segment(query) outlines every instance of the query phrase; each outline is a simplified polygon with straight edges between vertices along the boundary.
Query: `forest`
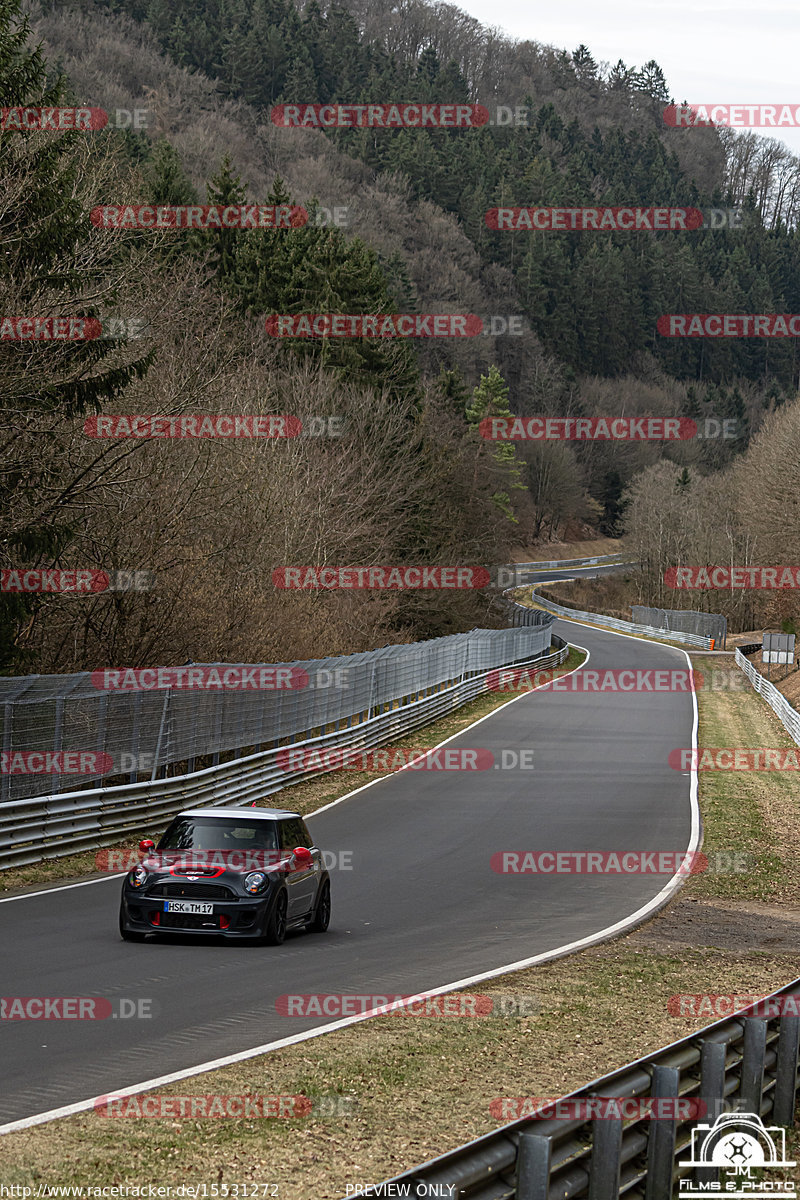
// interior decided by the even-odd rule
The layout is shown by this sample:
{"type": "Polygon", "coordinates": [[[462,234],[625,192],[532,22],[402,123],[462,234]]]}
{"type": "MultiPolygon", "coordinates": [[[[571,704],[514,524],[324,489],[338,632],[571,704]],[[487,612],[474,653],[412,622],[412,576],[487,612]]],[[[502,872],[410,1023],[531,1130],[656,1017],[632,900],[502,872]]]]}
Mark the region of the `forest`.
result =
{"type": "Polygon", "coordinates": [[[361,650],[501,622],[490,590],[457,595],[432,592],[280,593],[270,575],[283,564],[499,564],[548,540],[627,534],[644,561],[643,591],[652,603],[719,608],[719,596],[664,598],[663,569],[680,561],[789,561],[800,418],[795,340],[662,338],[657,323],[662,314],[800,311],[797,160],[775,140],[726,130],[668,127],[662,110],[675,99],[658,64],[597,63],[585,45],[570,52],[502,37],[448,3],[296,5],[290,0],[37,4],[0,3],[0,77],[6,106],[89,105],[147,116],[143,126],[0,138],[0,234],[6,315],[97,319],[112,336],[64,343],[2,339],[1,565],[150,571],[154,587],[82,597],[0,593],[3,669],[6,674],[193,661],[281,661],[361,650]],[[470,129],[286,129],[271,120],[275,104],[404,100],[471,104],[526,113],[525,123],[470,129]],[[732,437],[648,442],[486,441],[480,422],[507,414],[576,417],[647,415],[729,423],[732,437]],[[485,214],[498,207],[623,205],[737,210],[736,225],[658,232],[492,230],[485,214]],[[461,339],[275,339],[264,327],[270,315],[308,313],[477,313],[486,333],[461,339]],[[294,415],[309,433],[289,440],[87,438],[86,420],[101,413],[294,415]],[[92,225],[91,210],[110,204],[245,204],[304,206],[309,222],[289,229],[107,230],[92,225]]]}

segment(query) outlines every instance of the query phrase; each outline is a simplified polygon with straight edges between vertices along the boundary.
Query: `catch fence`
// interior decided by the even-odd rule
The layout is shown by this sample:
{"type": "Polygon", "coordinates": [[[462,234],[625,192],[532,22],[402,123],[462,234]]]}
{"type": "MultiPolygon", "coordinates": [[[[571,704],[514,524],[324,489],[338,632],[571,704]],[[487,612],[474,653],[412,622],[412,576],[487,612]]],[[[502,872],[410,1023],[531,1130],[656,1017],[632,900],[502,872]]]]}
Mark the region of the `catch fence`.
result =
{"type": "MultiPolygon", "coordinates": [[[[388,744],[444,716],[488,690],[488,672],[509,665],[549,667],[564,661],[569,648],[562,638],[551,638],[556,650],[550,654],[552,619],[548,624],[502,630],[484,630],[376,652],[301,664],[310,679],[319,679],[319,671],[333,672],[334,687],[327,674],[325,687],[308,686],[284,692],[195,693],[164,689],[160,692],[105,695],[78,694],[82,724],[105,748],[125,746],[124,733],[138,719],[138,745],[144,745],[144,730],[157,750],[157,761],[169,764],[207,750],[201,738],[211,738],[217,756],[228,748],[234,758],[198,769],[193,757],[182,774],[110,786],[19,797],[0,802],[0,868],[29,863],[115,843],[143,827],[156,831],[186,805],[251,804],[326,769],[312,755],[288,762],[281,749],[370,748],[388,744]],[[99,717],[94,728],[88,723],[93,711],[99,717]],[[143,714],[148,710],[149,725],[144,727],[143,714]]],[[[29,706],[50,705],[50,726],[38,738],[54,735],[53,699],[28,698],[29,706]]],[[[61,739],[77,736],[63,715],[68,697],[62,696],[61,739]]],[[[31,741],[37,727],[29,717],[23,725],[31,741]]]]}
{"type": "Polygon", "coordinates": [[[632,605],[631,610],[634,623],[682,633],[690,633],[714,639],[716,649],[725,649],[727,634],[727,618],[721,614],[702,612],[695,610],[668,610],[640,605],[632,605]]]}

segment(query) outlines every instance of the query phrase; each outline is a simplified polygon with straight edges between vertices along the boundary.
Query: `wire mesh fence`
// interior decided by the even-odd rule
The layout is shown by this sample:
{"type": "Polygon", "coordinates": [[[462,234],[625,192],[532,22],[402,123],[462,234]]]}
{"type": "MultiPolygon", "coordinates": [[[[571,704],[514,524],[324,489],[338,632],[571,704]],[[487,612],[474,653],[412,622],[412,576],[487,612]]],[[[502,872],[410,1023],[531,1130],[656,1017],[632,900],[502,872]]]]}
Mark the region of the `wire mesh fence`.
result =
{"type": "Polygon", "coordinates": [[[164,777],[218,764],[222,755],[239,756],[366,721],[391,706],[411,703],[441,687],[548,650],[552,618],[527,627],[493,630],[481,629],[419,643],[390,646],[366,653],[281,664],[187,664],[183,667],[36,676],[0,679],[0,718],[2,733],[2,772],[0,776],[0,802],[68,791],[164,777]]]}
{"type": "Polygon", "coordinates": [[[668,610],[640,605],[631,605],[633,623],[639,624],[681,633],[689,633],[714,639],[716,649],[724,648],[727,635],[727,620],[724,615],[693,610],[668,610]]]}

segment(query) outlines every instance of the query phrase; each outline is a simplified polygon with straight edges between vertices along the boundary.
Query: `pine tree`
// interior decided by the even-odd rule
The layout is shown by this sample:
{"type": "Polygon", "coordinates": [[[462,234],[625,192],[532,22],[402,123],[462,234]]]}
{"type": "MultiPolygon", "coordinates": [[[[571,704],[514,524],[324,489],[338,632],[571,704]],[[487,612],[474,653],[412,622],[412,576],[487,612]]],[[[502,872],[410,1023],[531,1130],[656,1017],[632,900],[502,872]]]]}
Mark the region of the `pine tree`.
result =
{"type": "Polygon", "coordinates": [[[598,71],[597,64],[586,46],[582,44],[572,53],[572,60],[578,81],[584,87],[596,83],[598,71]]]}
{"type": "Polygon", "coordinates": [[[152,150],[150,163],[145,174],[146,198],[149,203],[167,205],[183,205],[197,203],[197,193],[185,172],[179,156],[171,144],[163,136],[155,145],[152,150]]]}
{"type": "MultiPolygon", "coordinates": [[[[53,562],[75,534],[69,511],[71,476],[61,478],[45,443],[41,462],[8,459],[9,447],[25,445],[29,425],[47,413],[53,439],[60,435],[59,418],[66,424],[74,417],[101,410],[105,402],[119,399],[132,381],[145,375],[152,356],[120,361],[118,345],[111,340],[74,341],[59,354],[53,345],[26,341],[0,343],[0,409],[5,420],[7,442],[0,485],[0,561],[5,567],[53,562]],[[17,502],[14,524],[6,516],[12,494],[17,502]],[[41,503],[43,485],[51,498],[46,506],[41,503]],[[106,365],[107,356],[115,355],[116,366],[106,365]],[[21,520],[25,507],[33,515],[21,520]]],[[[75,303],[82,291],[95,296],[100,290],[96,276],[95,233],[87,221],[84,190],[74,146],[84,133],[28,138],[21,134],[0,137],[0,186],[3,192],[0,220],[0,289],[14,298],[15,312],[93,318],[104,316],[95,305],[75,303]]],[[[0,0],[0,94],[8,108],[55,107],[63,103],[63,80],[50,82],[40,49],[30,47],[32,32],[19,0],[0,0]]],[[[14,636],[38,603],[35,597],[0,592],[0,667],[4,669],[19,663],[14,636]]],[[[127,243],[121,239],[114,251],[124,263],[127,243]]]]}
{"type": "Polygon", "coordinates": [[[670,97],[665,75],[663,71],[655,60],[650,60],[638,71],[632,77],[633,86],[639,91],[643,92],[655,101],[662,104],[669,104],[670,97]]]}
{"type": "Polygon", "coordinates": [[[442,398],[449,410],[460,418],[464,418],[470,403],[470,394],[458,369],[442,368],[436,383],[437,394],[442,398]]]}
{"type": "MultiPolygon", "coordinates": [[[[242,232],[234,228],[222,228],[203,231],[202,236],[206,245],[211,244],[211,262],[218,278],[224,282],[230,283],[235,276],[238,241],[242,232]]],[[[247,199],[247,190],[239,175],[234,173],[229,154],[222,159],[219,170],[207,183],[207,198],[209,204],[224,207],[230,205],[242,205],[247,199]]]]}
{"type": "MultiPolygon", "coordinates": [[[[482,458],[491,460],[493,472],[506,486],[501,490],[495,491],[492,496],[493,503],[511,522],[517,522],[508,490],[525,490],[525,485],[520,481],[525,464],[517,458],[516,448],[513,442],[498,441],[492,449],[487,450],[486,446],[492,444],[484,442],[476,457],[476,473],[478,461],[482,458]]],[[[491,365],[488,376],[481,376],[479,383],[475,388],[465,414],[471,430],[479,432],[481,422],[492,417],[513,418],[509,405],[509,391],[496,365],[491,365]]]]}
{"type": "Polygon", "coordinates": [[[608,74],[608,85],[610,90],[615,91],[627,90],[629,87],[632,73],[621,58],[620,58],[608,74]]]}

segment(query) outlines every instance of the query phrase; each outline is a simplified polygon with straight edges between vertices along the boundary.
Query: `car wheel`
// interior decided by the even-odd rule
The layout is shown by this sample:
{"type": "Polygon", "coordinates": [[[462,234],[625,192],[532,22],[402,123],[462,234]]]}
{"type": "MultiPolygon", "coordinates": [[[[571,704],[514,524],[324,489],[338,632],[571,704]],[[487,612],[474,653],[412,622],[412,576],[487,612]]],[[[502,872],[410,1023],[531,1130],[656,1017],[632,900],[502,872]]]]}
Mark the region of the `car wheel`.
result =
{"type": "Polygon", "coordinates": [[[146,934],[139,932],[131,931],[126,929],[123,920],[123,913],[120,909],[119,924],[119,930],[122,940],[129,942],[144,942],[146,934]]]}
{"type": "Polygon", "coordinates": [[[266,923],[263,940],[266,945],[279,945],[283,943],[286,935],[288,901],[286,890],[279,892],[266,923]]]}
{"type": "Polygon", "coordinates": [[[319,932],[324,932],[328,929],[331,913],[331,907],[330,884],[326,879],[321,886],[313,917],[310,923],[309,928],[319,932]]]}

